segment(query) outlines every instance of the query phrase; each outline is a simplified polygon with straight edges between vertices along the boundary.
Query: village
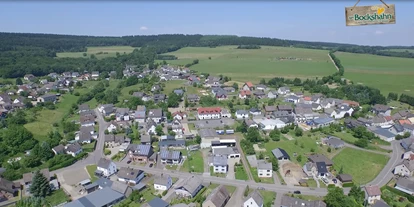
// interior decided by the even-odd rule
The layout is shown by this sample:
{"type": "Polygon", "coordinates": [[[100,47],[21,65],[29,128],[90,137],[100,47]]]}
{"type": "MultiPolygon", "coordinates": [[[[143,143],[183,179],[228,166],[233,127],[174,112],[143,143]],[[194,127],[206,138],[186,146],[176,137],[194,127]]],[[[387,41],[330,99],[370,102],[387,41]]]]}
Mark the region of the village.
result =
{"type": "MultiPolygon", "coordinates": [[[[99,104],[95,108],[86,103],[78,105],[76,111],[79,119],[74,121],[79,127],[73,140],[53,146],[52,150],[55,155],[67,154],[79,159],[77,163],[52,173],[47,168],[40,171],[50,183],[53,191],[62,188],[72,201],[62,206],[109,206],[128,201],[137,202],[135,195],[142,195],[138,201],[141,206],[158,207],[168,207],[201,206],[205,207],[242,206],[279,206],[283,207],[300,206],[326,206],[322,198],[329,188],[336,187],[347,189],[355,185],[361,185],[365,191],[367,204],[376,207],[388,206],[381,197],[383,186],[387,186],[387,192],[412,196],[414,192],[414,114],[408,108],[397,109],[393,106],[376,104],[368,107],[362,106],[357,102],[326,97],[321,94],[312,94],[295,87],[285,86],[273,88],[264,84],[255,84],[251,82],[227,84],[223,77],[199,74],[188,70],[165,65],[154,71],[148,70],[138,71],[135,66],[127,65],[122,73],[125,78],[134,76],[139,79],[155,77],[160,80],[147,91],[133,91],[130,96],[138,98],[144,102],[132,109],[111,104],[99,104]],[[376,172],[371,172],[373,180],[365,180],[359,175],[344,172],[353,172],[334,160],[348,149],[358,152],[383,156],[387,162],[376,172]],[[179,105],[165,110],[156,103],[168,103],[168,95],[162,92],[170,81],[182,81],[182,86],[171,90],[180,98],[179,105]],[[355,118],[353,114],[364,111],[365,116],[355,118]],[[320,199],[307,199],[301,194],[313,196],[320,199]],[[92,145],[93,149],[85,152],[85,147],[92,145]],[[145,105],[149,102],[155,103],[150,107],[145,105]]],[[[48,78],[25,75],[23,84],[17,86],[17,90],[9,89],[0,95],[1,116],[5,117],[10,113],[25,109],[28,105],[50,107],[66,95],[60,92],[70,93],[78,82],[98,81],[102,79],[99,72],[86,73],[66,72],[61,74],[51,73],[48,78]]],[[[0,179],[0,201],[8,201],[19,195],[30,196],[30,186],[35,172],[23,174],[23,179],[19,182],[0,179]]],[[[110,81],[116,72],[112,71],[106,79],[110,81]]],[[[357,160],[366,158],[357,156],[357,160]]]]}

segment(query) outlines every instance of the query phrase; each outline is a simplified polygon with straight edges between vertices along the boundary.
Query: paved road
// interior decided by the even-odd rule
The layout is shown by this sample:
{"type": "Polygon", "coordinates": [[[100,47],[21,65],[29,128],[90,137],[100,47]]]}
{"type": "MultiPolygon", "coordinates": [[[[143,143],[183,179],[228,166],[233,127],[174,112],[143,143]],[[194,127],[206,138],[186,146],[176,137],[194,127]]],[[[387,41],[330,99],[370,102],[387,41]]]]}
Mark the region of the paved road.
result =
{"type": "Polygon", "coordinates": [[[97,141],[95,149],[95,151],[90,155],[88,156],[92,156],[95,161],[95,163],[98,163],[99,159],[104,157],[104,151],[103,153],[104,148],[105,136],[105,131],[107,128],[109,124],[105,121],[103,116],[102,115],[98,110],[99,109],[95,109],[95,112],[97,116],[97,121],[99,125],[99,128],[97,141]]]}
{"type": "Polygon", "coordinates": [[[393,152],[390,159],[383,169],[382,170],[377,176],[376,178],[367,184],[365,185],[374,185],[383,186],[387,184],[389,180],[393,177],[393,175],[392,171],[395,166],[401,162],[402,162],[402,155],[404,152],[401,146],[400,145],[401,141],[393,141],[391,144],[393,151],[393,152]]]}

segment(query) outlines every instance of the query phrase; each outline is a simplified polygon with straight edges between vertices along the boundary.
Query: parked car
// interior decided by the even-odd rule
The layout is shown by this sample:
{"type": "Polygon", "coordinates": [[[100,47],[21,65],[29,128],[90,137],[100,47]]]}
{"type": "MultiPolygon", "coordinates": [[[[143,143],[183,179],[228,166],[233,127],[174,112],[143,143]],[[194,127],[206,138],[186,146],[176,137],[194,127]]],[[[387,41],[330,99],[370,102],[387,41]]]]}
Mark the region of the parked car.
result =
{"type": "Polygon", "coordinates": [[[294,194],[301,194],[301,191],[294,191],[294,194]]]}
{"type": "Polygon", "coordinates": [[[265,190],[265,188],[263,187],[259,187],[256,189],[261,190],[265,190]]]}
{"type": "Polygon", "coordinates": [[[337,184],[337,179],[336,179],[331,180],[335,183],[333,184],[337,184]]]}
{"type": "Polygon", "coordinates": [[[150,168],[153,167],[153,163],[152,162],[149,166],[150,168]]]}
{"type": "Polygon", "coordinates": [[[130,164],[131,162],[131,160],[129,160],[128,159],[127,164],[130,164]]]}

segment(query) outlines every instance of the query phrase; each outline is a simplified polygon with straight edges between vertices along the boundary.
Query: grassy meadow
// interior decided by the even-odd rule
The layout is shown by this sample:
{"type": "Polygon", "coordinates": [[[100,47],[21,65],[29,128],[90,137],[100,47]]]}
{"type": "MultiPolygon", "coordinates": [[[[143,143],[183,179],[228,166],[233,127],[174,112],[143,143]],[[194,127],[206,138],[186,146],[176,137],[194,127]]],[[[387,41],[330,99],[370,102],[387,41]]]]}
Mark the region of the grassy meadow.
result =
{"type": "Polygon", "coordinates": [[[414,84],[411,79],[414,75],[414,59],[407,58],[389,57],[380,56],[365,54],[359,54],[336,52],[335,54],[340,60],[345,69],[345,77],[357,83],[374,87],[379,89],[385,96],[390,92],[405,93],[410,95],[414,95],[414,84]]]}
{"type": "Polygon", "coordinates": [[[329,59],[327,50],[319,50],[279,47],[271,47],[264,46],[260,49],[236,49],[236,46],[224,46],[215,48],[199,47],[191,47],[183,48],[177,51],[165,54],[178,56],[178,60],[172,60],[166,61],[170,64],[177,65],[184,65],[191,62],[195,59],[199,59],[199,64],[191,66],[191,69],[212,74],[220,74],[231,77],[234,80],[243,82],[248,81],[258,82],[262,78],[270,78],[280,76],[291,78],[299,77],[300,78],[306,78],[319,77],[329,75],[335,72],[335,68],[329,59]],[[298,58],[300,60],[279,60],[279,58],[290,58],[298,58]]]}
{"type": "Polygon", "coordinates": [[[56,54],[58,58],[89,58],[93,53],[96,57],[96,58],[100,59],[108,57],[115,57],[117,52],[121,54],[125,54],[132,53],[133,50],[138,48],[136,48],[128,46],[104,46],[100,47],[87,47],[87,52],[66,52],[58,53],[56,54]],[[84,56],[83,53],[87,53],[87,56],[84,56]]]}

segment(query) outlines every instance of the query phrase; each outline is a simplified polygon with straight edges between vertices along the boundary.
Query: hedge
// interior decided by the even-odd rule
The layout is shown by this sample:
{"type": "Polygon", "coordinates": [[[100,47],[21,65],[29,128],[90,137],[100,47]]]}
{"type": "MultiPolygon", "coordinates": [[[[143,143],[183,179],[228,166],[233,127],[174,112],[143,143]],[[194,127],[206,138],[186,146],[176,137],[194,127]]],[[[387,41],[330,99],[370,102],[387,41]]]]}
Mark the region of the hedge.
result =
{"type": "Polygon", "coordinates": [[[354,183],[352,182],[348,183],[345,183],[341,186],[344,187],[353,187],[354,183]]]}
{"type": "Polygon", "coordinates": [[[333,184],[330,184],[326,187],[329,188],[334,188],[337,187],[333,184]]]}
{"type": "Polygon", "coordinates": [[[413,196],[401,191],[389,186],[387,186],[384,188],[400,196],[406,197],[410,202],[414,203],[414,196],[413,196]]]}

